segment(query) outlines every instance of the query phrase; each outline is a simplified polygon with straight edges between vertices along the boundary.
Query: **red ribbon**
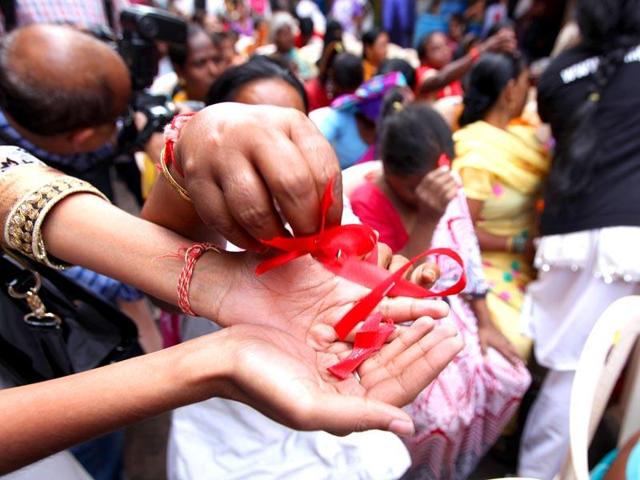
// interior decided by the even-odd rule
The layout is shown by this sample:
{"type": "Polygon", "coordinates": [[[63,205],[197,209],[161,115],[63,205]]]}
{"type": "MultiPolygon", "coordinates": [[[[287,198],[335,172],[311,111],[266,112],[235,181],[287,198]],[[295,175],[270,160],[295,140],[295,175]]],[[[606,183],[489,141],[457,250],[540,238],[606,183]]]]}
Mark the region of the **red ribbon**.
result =
{"type": "Polygon", "coordinates": [[[350,375],[369,357],[381,349],[389,336],[394,331],[395,326],[387,320],[381,314],[377,313],[370,316],[356,334],[353,349],[349,356],[336,364],[328,368],[328,371],[340,379],[345,379],[350,375]]]}
{"type": "Polygon", "coordinates": [[[299,257],[309,254],[329,270],[337,275],[371,289],[369,293],[358,301],[352,308],[334,327],[339,340],[344,340],[358,323],[367,319],[360,331],[356,335],[356,341],[351,356],[329,369],[341,379],[346,372],[351,373],[367,358],[381,348],[393,329],[393,325],[387,321],[380,323],[382,318],[371,314],[376,307],[385,296],[406,296],[414,298],[429,298],[457,294],[465,288],[466,280],[463,261],[455,251],[447,248],[437,248],[426,251],[416,256],[391,275],[387,270],[377,266],[377,235],[373,229],[365,225],[343,225],[326,228],[327,213],[333,201],[334,177],[326,185],[321,204],[321,228],[317,234],[300,237],[277,237],[270,240],[262,240],[263,244],[284,252],[278,256],[264,261],[256,269],[257,276],[299,257]],[[460,277],[454,285],[442,291],[436,291],[425,289],[402,278],[406,271],[419,260],[430,255],[449,257],[460,265],[462,272],[460,277]]]}

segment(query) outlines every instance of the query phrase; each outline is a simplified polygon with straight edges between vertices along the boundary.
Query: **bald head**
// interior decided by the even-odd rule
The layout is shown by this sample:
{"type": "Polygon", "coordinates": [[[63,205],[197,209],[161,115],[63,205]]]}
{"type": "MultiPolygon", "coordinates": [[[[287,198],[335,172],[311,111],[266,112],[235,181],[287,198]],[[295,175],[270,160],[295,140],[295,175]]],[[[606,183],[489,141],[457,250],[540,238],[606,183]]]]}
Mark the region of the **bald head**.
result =
{"type": "Polygon", "coordinates": [[[41,135],[52,135],[69,132],[78,129],[106,124],[113,121],[127,106],[131,90],[128,70],[118,54],[105,44],[94,38],[69,27],[48,25],[32,25],[15,30],[0,42],[0,107],[16,122],[28,131],[41,135]]]}

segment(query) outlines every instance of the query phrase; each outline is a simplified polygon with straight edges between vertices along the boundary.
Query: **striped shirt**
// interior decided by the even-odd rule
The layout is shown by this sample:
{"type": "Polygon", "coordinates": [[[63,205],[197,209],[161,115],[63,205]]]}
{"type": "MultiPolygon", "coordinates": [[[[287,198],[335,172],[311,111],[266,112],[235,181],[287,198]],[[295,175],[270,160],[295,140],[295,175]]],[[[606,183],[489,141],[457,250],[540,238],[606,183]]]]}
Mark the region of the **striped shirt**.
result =
{"type": "MultiPolygon", "coordinates": [[[[82,27],[89,27],[98,25],[109,26],[103,0],[16,0],[16,17],[17,27],[35,23],[47,23],[70,24],[82,27]]],[[[114,22],[118,25],[119,11],[129,5],[128,0],[112,0],[114,22]]],[[[4,33],[4,19],[0,13],[0,35],[4,33]]]]}

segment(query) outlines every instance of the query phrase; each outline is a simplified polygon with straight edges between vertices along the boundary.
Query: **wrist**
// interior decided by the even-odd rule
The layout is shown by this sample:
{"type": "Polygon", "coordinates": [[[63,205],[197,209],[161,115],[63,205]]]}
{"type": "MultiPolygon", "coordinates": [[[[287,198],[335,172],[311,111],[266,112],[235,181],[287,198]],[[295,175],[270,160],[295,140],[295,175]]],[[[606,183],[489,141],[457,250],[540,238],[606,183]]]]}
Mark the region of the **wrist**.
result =
{"type": "Polygon", "coordinates": [[[183,397],[179,400],[179,404],[187,404],[205,400],[215,396],[227,396],[231,378],[233,373],[233,361],[234,341],[230,329],[223,329],[217,332],[193,339],[160,352],[170,352],[164,368],[167,373],[167,383],[178,386],[174,394],[183,397]]]}
{"type": "Polygon", "coordinates": [[[471,61],[475,64],[483,53],[486,51],[486,45],[485,47],[483,43],[478,46],[474,46],[469,50],[469,54],[471,61]]]}
{"type": "Polygon", "coordinates": [[[190,302],[193,309],[199,315],[210,319],[223,326],[227,326],[232,323],[225,309],[225,299],[231,290],[238,287],[237,277],[245,272],[241,264],[242,253],[235,253],[222,251],[218,252],[209,252],[204,254],[195,267],[189,291],[190,302]]]}

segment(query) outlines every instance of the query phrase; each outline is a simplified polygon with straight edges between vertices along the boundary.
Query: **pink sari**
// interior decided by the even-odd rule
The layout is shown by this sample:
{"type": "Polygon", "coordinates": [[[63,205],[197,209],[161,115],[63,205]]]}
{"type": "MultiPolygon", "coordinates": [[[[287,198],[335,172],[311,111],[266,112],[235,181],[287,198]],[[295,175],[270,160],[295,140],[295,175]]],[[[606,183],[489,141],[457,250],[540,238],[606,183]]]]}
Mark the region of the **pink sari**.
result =
{"type": "MultiPolygon", "coordinates": [[[[523,363],[514,366],[492,349],[483,357],[478,339],[476,318],[467,301],[460,295],[448,297],[451,313],[446,320],[457,327],[465,343],[465,348],[425,390],[406,408],[413,418],[416,426],[416,435],[404,440],[412,458],[412,466],[403,478],[438,479],[463,479],[468,477],[498,437],[515,412],[530,383],[530,376],[523,363]]],[[[454,248],[463,257],[470,280],[468,294],[473,295],[484,288],[478,245],[462,188],[458,196],[450,203],[433,236],[432,246],[454,248]]],[[[351,196],[353,212],[365,223],[379,231],[381,241],[389,244],[394,251],[400,250],[408,240],[408,235],[395,208],[379,189],[369,181],[354,190],[351,196]]],[[[444,259],[440,265],[445,282],[456,280],[450,278],[455,268],[444,259]]]]}

